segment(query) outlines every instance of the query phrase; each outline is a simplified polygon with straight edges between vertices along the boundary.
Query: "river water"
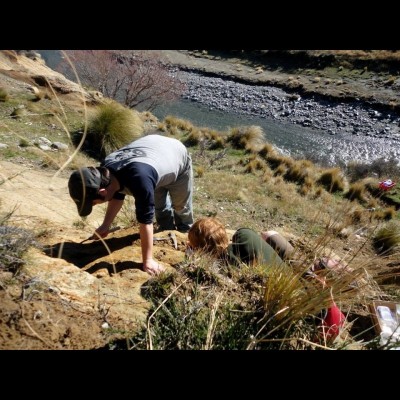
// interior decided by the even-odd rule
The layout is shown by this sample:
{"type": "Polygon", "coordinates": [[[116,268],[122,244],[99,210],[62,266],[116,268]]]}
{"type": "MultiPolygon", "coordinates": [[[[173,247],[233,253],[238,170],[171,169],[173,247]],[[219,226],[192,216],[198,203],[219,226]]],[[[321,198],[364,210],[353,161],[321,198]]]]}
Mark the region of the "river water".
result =
{"type": "Polygon", "coordinates": [[[152,112],[161,120],[168,115],[191,121],[194,125],[207,127],[219,130],[226,130],[232,127],[243,125],[257,125],[263,128],[266,141],[272,144],[283,154],[293,157],[304,157],[328,165],[340,164],[342,162],[346,163],[352,160],[367,162],[371,161],[371,152],[373,151],[375,158],[386,157],[392,153],[391,144],[387,140],[375,138],[356,137],[352,135],[346,135],[338,134],[334,136],[328,135],[322,131],[310,128],[297,126],[287,122],[279,122],[269,119],[241,114],[218,111],[200,103],[184,99],[159,107],[152,112]]]}
{"type": "Polygon", "coordinates": [[[354,160],[367,163],[379,158],[400,158],[400,144],[399,117],[388,114],[380,113],[363,105],[335,103],[312,99],[302,99],[296,103],[287,101],[290,94],[279,88],[248,85],[213,77],[208,77],[186,72],[182,75],[189,88],[180,100],[159,107],[152,112],[161,120],[169,114],[190,121],[197,126],[203,126],[219,130],[225,130],[231,127],[242,125],[257,125],[262,127],[266,141],[272,144],[284,154],[294,157],[303,157],[325,165],[342,165],[354,160]],[[301,126],[306,123],[313,126],[301,126]],[[240,99],[245,99],[241,104],[240,99]]]}
{"type": "MultiPolygon", "coordinates": [[[[370,162],[378,158],[393,158],[400,159],[400,117],[379,112],[357,104],[345,104],[306,99],[295,102],[286,100],[292,95],[276,87],[247,85],[214,77],[207,77],[194,73],[180,71],[178,75],[187,85],[187,91],[178,101],[158,107],[153,113],[160,119],[170,115],[191,121],[194,125],[207,127],[219,130],[226,130],[231,127],[243,125],[257,125],[263,128],[266,141],[272,144],[284,154],[294,157],[302,157],[327,165],[341,165],[353,160],[361,162],[370,162]]],[[[59,51],[54,50],[40,51],[49,66],[54,68],[60,60],[59,51]]]]}

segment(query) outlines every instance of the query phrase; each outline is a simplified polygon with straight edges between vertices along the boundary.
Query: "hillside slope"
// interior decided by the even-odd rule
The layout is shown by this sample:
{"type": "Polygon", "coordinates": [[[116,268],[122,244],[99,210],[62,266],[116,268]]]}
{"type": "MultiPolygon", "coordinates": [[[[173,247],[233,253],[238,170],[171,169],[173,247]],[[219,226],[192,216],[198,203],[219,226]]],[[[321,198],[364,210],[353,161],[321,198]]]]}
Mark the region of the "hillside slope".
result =
{"type": "MultiPolygon", "coordinates": [[[[21,103],[31,105],[33,86],[49,93],[49,97],[35,102],[36,107],[58,107],[60,102],[67,110],[76,108],[76,114],[83,118],[82,95],[91,102],[97,102],[99,96],[88,93],[45,67],[42,62],[9,52],[0,52],[0,87],[4,87],[11,95],[11,105],[5,102],[0,119],[0,143],[7,140],[10,146],[0,149],[0,217],[10,215],[6,224],[34,232],[37,244],[28,251],[25,266],[17,276],[0,268],[0,349],[92,349],[111,348],[116,340],[126,339],[144,325],[151,305],[142,295],[152,278],[141,270],[140,242],[137,224],[132,222],[133,208],[131,204],[129,221],[121,221],[120,229],[112,233],[102,242],[82,241],[90,236],[102,220],[105,206],[97,206],[86,220],[79,218],[74,204],[69,197],[67,186],[69,170],[58,172],[57,166],[48,161],[50,153],[54,159],[60,154],[56,151],[30,153],[19,143],[24,134],[48,135],[68,142],[61,111],[53,120],[39,119],[30,113],[16,120],[8,118],[12,108],[21,103]],[[51,94],[51,87],[57,92],[57,97],[51,94]],[[40,155],[40,162],[35,158],[32,154],[40,155]],[[54,79],[50,86],[44,82],[54,79]],[[47,79],[38,79],[39,75],[47,79]]],[[[344,218],[344,203],[326,193],[319,198],[301,196],[294,183],[285,183],[281,177],[269,176],[267,182],[261,174],[245,173],[243,164],[250,156],[220,157],[197,148],[191,148],[197,174],[195,180],[196,191],[194,200],[195,216],[216,215],[231,229],[248,226],[257,230],[276,229],[301,246],[309,245],[316,250],[324,228],[333,225],[331,218],[344,218]],[[311,215],[315,210],[321,210],[317,216],[311,215]]],[[[369,211],[363,212],[364,218],[358,228],[345,235],[332,236],[326,251],[364,267],[370,275],[376,276],[383,271],[398,272],[398,255],[378,258],[367,236],[364,222],[368,221],[369,211]]],[[[169,241],[156,241],[154,256],[166,266],[169,272],[174,272],[185,259],[186,235],[174,232],[178,241],[178,249],[169,241]]],[[[363,322],[371,329],[367,304],[373,298],[390,298],[379,291],[373,292],[363,288],[363,302],[342,305],[353,321],[364,318],[363,322]]],[[[166,237],[168,232],[161,232],[156,237],[166,237]]],[[[64,159],[73,151],[70,147],[64,159]]]]}

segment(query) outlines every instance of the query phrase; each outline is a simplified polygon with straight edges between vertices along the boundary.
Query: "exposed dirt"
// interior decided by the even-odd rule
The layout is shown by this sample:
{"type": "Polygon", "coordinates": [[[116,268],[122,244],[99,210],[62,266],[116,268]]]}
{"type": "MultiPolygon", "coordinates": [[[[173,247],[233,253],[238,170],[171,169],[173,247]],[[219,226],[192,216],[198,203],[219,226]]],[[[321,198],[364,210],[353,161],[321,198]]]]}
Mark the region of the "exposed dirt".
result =
{"type": "MultiPolygon", "coordinates": [[[[2,212],[14,211],[11,221],[13,225],[32,230],[38,234],[41,248],[29,250],[27,265],[20,276],[12,278],[11,273],[5,272],[0,277],[0,302],[2,306],[0,313],[0,349],[91,349],[106,346],[111,339],[127,337],[146,319],[148,303],[141,295],[141,288],[151,277],[142,270],[139,235],[137,227],[122,229],[111,234],[104,242],[96,241],[80,242],[89,237],[102,220],[103,212],[102,206],[95,208],[87,220],[87,225],[80,229],[72,225],[79,220],[75,206],[69,197],[66,177],[54,177],[54,173],[32,169],[10,162],[0,161],[1,178],[7,181],[0,186],[2,212]]],[[[179,250],[174,249],[171,241],[156,241],[154,255],[168,267],[183,261],[186,236],[175,231],[178,241],[179,250]]],[[[164,238],[168,231],[155,235],[164,238]]]]}

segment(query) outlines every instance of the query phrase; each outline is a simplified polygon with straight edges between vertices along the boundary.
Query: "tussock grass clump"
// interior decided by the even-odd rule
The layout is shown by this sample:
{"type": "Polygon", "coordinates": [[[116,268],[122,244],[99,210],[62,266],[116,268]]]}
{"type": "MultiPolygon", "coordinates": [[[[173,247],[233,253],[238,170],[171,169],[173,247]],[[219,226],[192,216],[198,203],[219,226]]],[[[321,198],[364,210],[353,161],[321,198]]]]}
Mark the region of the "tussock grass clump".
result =
{"type": "MultiPolygon", "coordinates": [[[[110,101],[102,105],[98,106],[89,122],[87,134],[85,141],[84,150],[97,159],[101,159],[112,152],[128,144],[132,141],[141,136],[143,132],[143,123],[137,112],[124,107],[116,102],[110,101]]],[[[80,140],[82,136],[81,133],[77,139],[80,140]]]]}
{"type": "Polygon", "coordinates": [[[296,162],[288,167],[288,168],[284,175],[284,178],[288,181],[294,182],[299,184],[303,184],[308,176],[309,173],[302,163],[296,162]]]}
{"type": "Polygon", "coordinates": [[[25,105],[19,105],[11,112],[10,116],[14,119],[19,119],[27,114],[27,111],[25,105]]]}
{"type": "Polygon", "coordinates": [[[215,150],[224,149],[226,145],[226,139],[224,133],[213,130],[211,130],[206,133],[206,135],[209,139],[210,142],[209,147],[210,150],[215,150]]]}
{"type": "Polygon", "coordinates": [[[277,168],[281,165],[286,165],[286,158],[278,154],[274,153],[273,153],[269,155],[268,155],[266,160],[269,165],[273,170],[277,168]]]}
{"type": "Polygon", "coordinates": [[[23,138],[21,138],[19,142],[19,146],[23,148],[29,147],[31,145],[29,141],[27,139],[23,138]]]}
{"type": "Polygon", "coordinates": [[[283,265],[279,266],[270,266],[266,271],[266,277],[263,296],[263,302],[265,313],[259,324],[260,328],[250,348],[260,343],[277,342],[281,348],[298,348],[308,342],[320,340],[324,346],[329,345],[329,340],[318,332],[321,321],[319,317],[324,308],[329,307],[332,303],[332,299],[339,300],[349,296],[349,284],[356,275],[330,276],[328,272],[323,274],[326,282],[326,287],[315,279],[303,279],[305,270],[296,271],[283,265]],[[285,343],[291,337],[291,343],[285,343]]]}
{"type": "Polygon", "coordinates": [[[318,198],[322,196],[324,191],[321,187],[320,187],[316,188],[316,189],[314,193],[314,198],[318,198]]]}
{"type": "Polygon", "coordinates": [[[157,129],[162,132],[166,132],[167,131],[167,127],[165,123],[161,122],[160,121],[157,125],[157,129]]]}
{"type": "Polygon", "coordinates": [[[365,213],[364,210],[360,209],[354,209],[356,210],[352,210],[349,214],[349,218],[352,224],[353,223],[358,223],[362,221],[363,215],[365,213]]]}
{"type": "Polygon", "coordinates": [[[379,254],[384,254],[393,252],[396,246],[400,245],[400,223],[397,221],[390,221],[385,225],[377,231],[373,238],[373,243],[375,248],[379,254]]]}
{"type": "Polygon", "coordinates": [[[267,164],[266,166],[265,162],[260,159],[254,154],[248,158],[247,163],[245,166],[245,173],[254,173],[257,171],[265,171],[267,168],[267,164]]]}
{"type": "Polygon", "coordinates": [[[164,122],[165,123],[168,130],[172,127],[176,128],[184,133],[189,133],[193,131],[194,127],[192,123],[186,120],[180,119],[169,115],[165,117],[164,122]]]}
{"type": "Polygon", "coordinates": [[[262,128],[258,126],[242,126],[240,127],[236,127],[231,129],[228,134],[227,140],[233,148],[237,149],[248,150],[255,149],[256,147],[261,145],[264,140],[264,134],[262,128]]]}
{"type": "Polygon", "coordinates": [[[205,128],[194,128],[187,136],[182,139],[182,141],[187,147],[191,147],[200,146],[200,152],[204,155],[204,150],[217,150],[226,148],[226,141],[223,133],[205,128]]]}
{"type": "Polygon", "coordinates": [[[366,191],[368,191],[372,196],[376,197],[380,197],[381,195],[381,191],[379,187],[379,183],[378,179],[371,178],[367,178],[364,180],[364,184],[366,191]]]}
{"type": "Polygon", "coordinates": [[[286,175],[287,170],[286,166],[283,164],[279,165],[275,170],[275,174],[276,176],[280,176],[284,177],[285,173],[286,175]]]}
{"type": "Polygon", "coordinates": [[[10,98],[10,96],[8,92],[5,88],[1,87],[0,88],[0,102],[5,102],[9,100],[10,98]]]}
{"type": "Polygon", "coordinates": [[[270,143],[266,143],[258,152],[259,156],[264,159],[267,159],[269,155],[276,154],[276,153],[273,147],[270,143]]]}
{"type": "Polygon", "coordinates": [[[200,178],[204,176],[205,170],[202,166],[197,166],[195,169],[196,177],[200,178]]]}
{"type": "Polygon", "coordinates": [[[389,207],[375,211],[374,216],[376,219],[385,220],[387,221],[392,219],[396,217],[396,211],[395,207],[391,206],[392,207],[389,207]]]}
{"type": "Polygon", "coordinates": [[[333,168],[331,169],[325,170],[317,181],[317,183],[323,186],[327,191],[331,193],[334,192],[343,191],[345,186],[344,181],[341,170],[338,168],[333,168]]]}
{"type": "Polygon", "coordinates": [[[182,143],[187,147],[192,147],[196,146],[200,144],[200,142],[204,140],[204,136],[200,130],[196,129],[194,130],[192,130],[187,136],[187,137],[182,140],[182,143]]]}
{"type": "Polygon", "coordinates": [[[353,201],[353,200],[357,200],[361,202],[365,202],[365,194],[366,190],[365,185],[363,182],[358,181],[351,184],[348,191],[345,195],[346,198],[353,201]]]}

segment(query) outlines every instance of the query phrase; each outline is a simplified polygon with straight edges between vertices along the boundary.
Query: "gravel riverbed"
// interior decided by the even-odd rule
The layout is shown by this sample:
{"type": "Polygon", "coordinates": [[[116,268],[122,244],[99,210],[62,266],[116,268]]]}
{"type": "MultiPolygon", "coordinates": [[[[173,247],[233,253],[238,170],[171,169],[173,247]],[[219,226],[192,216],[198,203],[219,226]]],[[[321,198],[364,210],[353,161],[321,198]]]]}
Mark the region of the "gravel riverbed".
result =
{"type": "Polygon", "coordinates": [[[245,84],[229,80],[186,71],[180,71],[179,76],[187,85],[187,89],[182,98],[207,106],[210,111],[215,110],[232,114],[236,113],[251,116],[286,125],[292,125],[300,135],[295,140],[301,140],[301,131],[306,132],[307,140],[315,141],[315,146],[324,146],[320,153],[325,154],[329,151],[331,155],[326,161],[332,164],[340,160],[346,162],[353,160],[368,162],[381,157],[387,159],[393,157],[400,159],[400,117],[394,113],[379,111],[356,101],[351,103],[335,102],[314,97],[304,98],[297,94],[287,92],[282,89],[270,86],[245,84]],[[315,138],[309,137],[314,130],[315,138]]]}

